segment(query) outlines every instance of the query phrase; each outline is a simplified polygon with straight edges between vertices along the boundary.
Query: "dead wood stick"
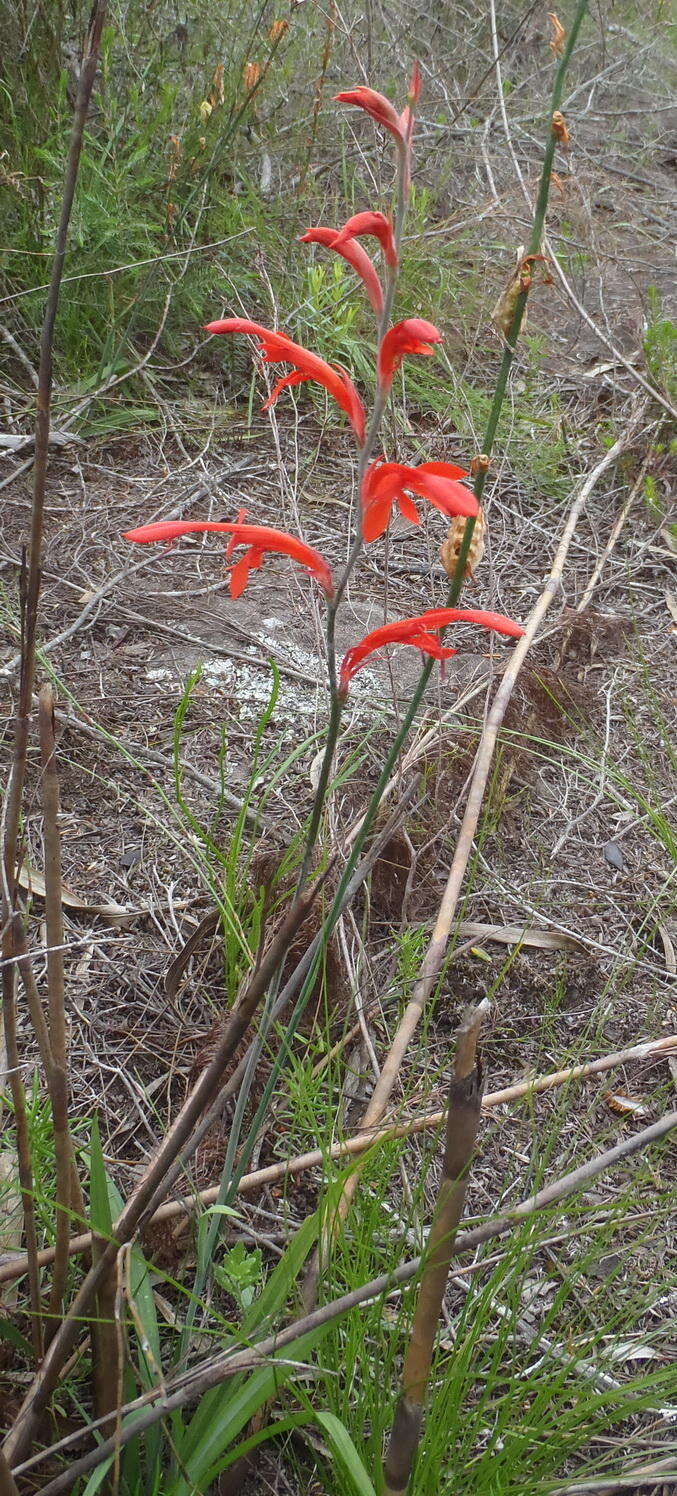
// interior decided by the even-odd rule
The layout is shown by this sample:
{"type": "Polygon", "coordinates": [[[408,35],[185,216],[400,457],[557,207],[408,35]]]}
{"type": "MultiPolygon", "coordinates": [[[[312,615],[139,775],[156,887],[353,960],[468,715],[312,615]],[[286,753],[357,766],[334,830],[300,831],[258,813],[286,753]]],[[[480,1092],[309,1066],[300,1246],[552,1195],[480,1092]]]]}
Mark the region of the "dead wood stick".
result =
{"type": "MultiPolygon", "coordinates": [[[[84,1214],[84,1205],[69,1126],[69,1061],[65,999],[64,942],[60,832],[58,820],[60,805],[54,726],[54,699],[51,685],[45,683],[39,692],[39,733],[42,768],[42,791],[49,1031],[51,1064],[46,1070],[53,1122],[56,1175],[56,1207],[54,1269],[48,1309],[51,1323],[47,1328],[46,1340],[51,1339],[62,1311],[67,1279],[71,1212],[82,1218],[84,1214]]],[[[28,958],[23,964],[25,977],[28,958]]]]}
{"type": "MultiPolygon", "coordinates": [[[[194,1403],[208,1391],[231,1377],[266,1363],[303,1336],[313,1333],[363,1304],[388,1294],[415,1277],[422,1265],[420,1255],[278,1330],[249,1348],[227,1351],[211,1358],[121,1407],[121,1419],[136,1413],[136,1418],[79,1460],[70,1463],[67,1471],[40,1489],[40,1496],[58,1496],[71,1490],[75,1479],[87,1472],[170,1413],[194,1403]]],[[[611,1149],[595,1157],[523,1201],[508,1212],[456,1237],[455,1257],[511,1231],[515,1225],[570,1198],[592,1180],[643,1149],[661,1140],[677,1126],[677,1111],[672,1111],[648,1128],[627,1137],[611,1149]]],[[[81,1429],[13,1468],[14,1475],[25,1474],[43,1460],[63,1452],[83,1437],[81,1429]]],[[[88,1432],[95,1433],[96,1422],[89,1422],[88,1432]]]]}
{"type": "MultiPolygon", "coordinates": [[[[312,1168],[322,1167],[328,1159],[340,1161],[387,1142],[438,1129],[445,1120],[446,1110],[437,1109],[398,1123],[394,1122],[372,1131],[363,1131],[331,1146],[328,1150],[316,1149],[264,1167],[241,1176],[236,1192],[245,1195],[270,1184],[289,1179],[312,1168]]],[[[543,1093],[573,1081],[600,1074],[634,1060],[658,1059],[677,1052],[677,1033],[658,1040],[649,1040],[590,1062],[532,1078],[483,1096],[481,1102],[482,1110],[489,1110],[525,1097],[543,1093]]],[[[218,1197],[219,1187],[212,1186],[193,1195],[170,1201],[159,1207],[149,1219],[148,1226],[190,1215],[198,1204],[211,1205],[218,1197]]],[[[27,1257],[23,1255],[0,1262],[0,1284],[13,1281],[28,1271],[27,1257]]],[[[71,1238],[69,1249],[71,1255],[79,1255],[90,1249],[91,1239],[89,1232],[71,1238]]],[[[41,1268],[54,1260],[54,1247],[39,1251],[38,1260],[41,1268]]]]}
{"type": "Polygon", "coordinates": [[[408,1347],[405,1355],[400,1394],[395,1410],[387,1455],[383,1465],[384,1496],[397,1496],[407,1490],[421,1434],[424,1402],[432,1363],[435,1341],[459,1223],[462,1214],[481,1111],[482,1070],[477,1051],[481,1022],[491,1009],[485,998],[475,1009],[466,1014],[458,1033],[454,1070],[449,1091],[444,1159],[436,1208],[430,1230],[408,1347]]]}
{"type": "Polygon", "coordinates": [[[0,1449],[0,1496],[19,1496],[18,1488],[15,1482],[10,1467],[0,1449]]]}

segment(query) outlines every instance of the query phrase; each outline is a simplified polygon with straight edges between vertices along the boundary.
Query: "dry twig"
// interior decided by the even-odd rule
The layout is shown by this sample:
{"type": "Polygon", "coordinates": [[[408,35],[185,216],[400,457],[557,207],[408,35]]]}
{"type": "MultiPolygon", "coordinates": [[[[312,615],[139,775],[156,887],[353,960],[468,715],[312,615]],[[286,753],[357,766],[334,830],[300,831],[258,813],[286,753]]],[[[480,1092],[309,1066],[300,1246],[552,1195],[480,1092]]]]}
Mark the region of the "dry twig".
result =
{"type": "MultiPolygon", "coordinates": [[[[242,1176],[237,1185],[237,1194],[245,1195],[268,1185],[286,1181],[307,1170],[322,1167],[328,1159],[339,1161],[358,1155],[393,1139],[404,1138],[439,1129],[445,1121],[446,1110],[437,1109],[398,1123],[394,1122],[372,1131],[363,1131],[333,1145],[328,1150],[316,1149],[264,1167],[242,1176]]],[[[628,1049],[605,1056],[593,1061],[522,1081],[482,1097],[482,1110],[489,1110],[529,1096],[541,1094],[570,1082],[600,1074],[634,1060],[650,1060],[677,1054],[677,1033],[659,1040],[645,1041],[628,1049]]],[[[198,1204],[209,1205],[217,1200],[220,1188],[213,1186],[193,1195],[168,1202],[158,1208],[148,1220],[151,1225],[191,1215],[198,1204]]],[[[0,1262],[0,1285],[23,1276],[29,1270],[26,1255],[0,1262]]],[[[91,1238],[88,1232],[71,1238],[69,1246],[70,1255],[79,1255],[89,1249],[91,1238]]],[[[42,1249],[38,1256],[39,1266],[46,1266],[54,1260],[54,1247],[42,1249]]]]}

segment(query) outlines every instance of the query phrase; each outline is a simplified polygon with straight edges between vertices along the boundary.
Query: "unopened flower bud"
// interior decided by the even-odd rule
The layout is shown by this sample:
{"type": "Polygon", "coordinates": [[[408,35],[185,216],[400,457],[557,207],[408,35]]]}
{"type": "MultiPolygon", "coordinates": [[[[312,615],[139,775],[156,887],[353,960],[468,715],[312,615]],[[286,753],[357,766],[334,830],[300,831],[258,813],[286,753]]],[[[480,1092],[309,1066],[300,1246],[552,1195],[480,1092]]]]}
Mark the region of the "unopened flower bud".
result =
{"type": "Polygon", "coordinates": [[[199,109],[200,119],[204,125],[208,121],[213,109],[212,103],[205,99],[200,104],[199,109]]]}

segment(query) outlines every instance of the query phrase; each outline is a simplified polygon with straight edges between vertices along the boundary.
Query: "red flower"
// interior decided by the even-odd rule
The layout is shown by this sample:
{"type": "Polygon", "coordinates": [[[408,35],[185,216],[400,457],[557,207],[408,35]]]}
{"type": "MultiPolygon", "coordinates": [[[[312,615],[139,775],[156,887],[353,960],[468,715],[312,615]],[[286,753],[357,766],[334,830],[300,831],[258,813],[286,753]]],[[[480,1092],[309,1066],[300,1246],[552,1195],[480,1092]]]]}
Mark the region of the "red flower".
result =
{"type": "Polygon", "coordinates": [[[420,93],[420,69],[417,61],[413,69],[408,98],[407,105],[399,116],[391,103],[381,94],[367,87],[361,86],[342,92],[335,96],[335,100],[356,106],[362,109],[394,136],[403,162],[405,185],[408,189],[410,174],[411,146],[414,117],[414,109],[420,93]]]}
{"type": "Polygon", "coordinates": [[[143,543],[162,541],[171,542],[188,533],[223,532],[231,536],[226,553],[229,559],[235,547],[244,544],[249,548],[232,569],[230,584],[231,595],[236,598],[241,595],[246,585],[250,571],[260,566],[266,552],[283,554],[302,565],[314,576],[329,598],[334,591],[332,574],[329,565],[319,552],[296,537],[273,528],[238,522],[174,521],[154,523],[126,532],[123,538],[129,541],[143,543]]]}
{"type": "Polygon", "coordinates": [[[407,140],[402,126],[401,119],[394,107],[383,95],[366,86],[359,86],[354,89],[342,92],[335,96],[335,101],[342,102],[361,108],[377,122],[386,128],[396,139],[401,149],[406,149],[407,140]]]}
{"type": "Polygon", "coordinates": [[[338,244],[338,231],[327,227],[318,226],[310,229],[301,237],[300,242],[313,242],[334,250],[344,258],[355,270],[365,284],[371,305],[379,317],[383,309],[383,292],[377,272],[369,256],[356,239],[349,237],[338,244]]]}
{"type": "Polygon", "coordinates": [[[341,666],[340,679],[340,689],[343,695],[347,693],[349,682],[371,654],[389,644],[398,643],[413,646],[434,658],[444,660],[452,656],[456,651],[442,645],[439,639],[431,630],[437,630],[451,623],[465,621],[475,623],[502,634],[517,637],[524,635],[524,629],[503,615],[476,609],[439,608],[426,611],[420,615],[385,625],[372,631],[346,653],[341,666]]]}
{"type": "Polygon", "coordinates": [[[311,351],[293,341],[284,334],[266,328],[248,319],[236,317],[207,323],[205,330],[213,334],[238,333],[248,334],[258,339],[260,348],[266,363],[285,362],[295,365],[295,373],[279,381],[265,405],[264,410],[274,403],[282,389],[307,380],[312,380],[323,386],[347,415],[360,444],[364,442],[365,426],[365,412],[358,394],[351,380],[344,371],[333,367],[311,351]]]}
{"type": "Polygon", "coordinates": [[[457,480],[468,475],[466,470],[449,463],[426,463],[415,466],[375,461],[367,468],[362,487],[362,532],[366,543],[374,540],[384,533],[391,519],[393,504],[397,503],[400,513],[414,525],[420,522],[418,510],[407,494],[407,490],[426,498],[447,516],[477,517],[478,503],[471,491],[457,480]]]}
{"type": "Polygon", "coordinates": [[[376,211],[363,211],[352,216],[339,231],[332,247],[340,252],[343,244],[352,237],[369,236],[376,237],[380,242],[387,264],[392,267],[397,266],[397,255],[391,223],[383,213],[376,211]]]}
{"type": "Polygon", "coordinates": [[[379,348],[378,361],[378,374],[381,387],[387,390],[390,386],[395,373],[399,368],[405,355],[412,354],[431,356],[433,352],[432,345],[442,342],[442,335],[434,325],[420,318],[409,318],[393,326],[385,335],[379,348]]]}

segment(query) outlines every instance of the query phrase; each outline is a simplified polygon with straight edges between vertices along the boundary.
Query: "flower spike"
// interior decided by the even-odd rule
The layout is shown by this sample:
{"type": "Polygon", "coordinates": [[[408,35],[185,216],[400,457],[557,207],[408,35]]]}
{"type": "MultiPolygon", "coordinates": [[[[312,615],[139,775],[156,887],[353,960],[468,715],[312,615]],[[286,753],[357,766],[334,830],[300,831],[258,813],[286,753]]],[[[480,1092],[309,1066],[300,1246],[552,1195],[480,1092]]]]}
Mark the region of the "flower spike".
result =
{"type": "Polygon", "coordinates": [[[412,646],[434,658],[445,660],[455,654],[455,650],[443,646],[432,630],[438,630],[454,622],[470,622],[507,636],[518,637],[524,634],[523,628],[505,616],[483,610],[447,608],[438,608],[410,618],[396,621],[373,630],[347,652],[342,662],[340,676],[340,690],[343,697],[347,694],[350,681],[372,653],[390,644],[397,643],[412,646]]]}
{"type": "Polygon", "coordinates": [[[380,317],[383,309],[383,293],[380,281],[372,260],[355,238],[349,237],[338,243],[339,231],[323,226],[317,226],[310,229],[300,237],[300,242],[316,243],[335,251],[345,259],[359,275],[365,286],[374,312],[380,317]]]}
{"type": "Polygon", "coordinates": [[[462,516],[477,517],[478,504],[473,493],[457,480],[469,476],[466,470],[449,463],[427,463],[416,466],[375,461],[368,467],[362,486],[362,534],[367,543],[380,537],[386,529],[392,516],[393,504],[397,505],[404,518],[415,524],[421,523],[418,510],[407,494],[407,490],[425,498],[448,517],[462,516]]]}
{"type": "Polygon", "coordinates": [[[340,230],[332,247],[340,252],[343,244],[352,237],[369,236],[376,237],[381,245],[387,264],[392,268],[397,267],[397,253],[394,240],[392,225],[388,219],[381,211],[363,211],[352,216],[340,230]]]}
{"type": "Polygon", "coordinates": [[[289,382],[297,383],[307,379],[322,385],[347,415],[360,445],[364,442],[365,426],[365,412],[358,394],[350,378],[343,370],[334,368],[313,352],[294,342],[284,334],[267,328],[249,319],[235,317],[214,321],[206,325],[205,330],[213,334],[243,333],[255,337],[266,362],[286,362],[293,365],[301,377],[292,381],[281,380],[266,406],[269,406],[282,388],[288,387],[289,382]]]}
{"type": "Polygon", "coordinates": [[[393,326],[385,335],[379,348],[378,361],[378,375],[381,388],[385,390],[389,389],[395,373],[399,368],[405,355],[410,354],[432,356],[434,346],[442,341],[442,335],[434,325],[420,318],[409,318],[393,326]]]}
{"type": "Polygon", "coordinates": [[[144,543],[163,541],[171,543],[185,534],[211,532],[226,533],[231,537],[226,552],[228,559],[236,546],[244,545],[249,548],[232,568],[230,585],[231,595],[236,599],[244,591],[250,571],[260,567],[266,552],[282,554],[304,566],[316,579],[329,598],[333,597],[334,588],[331,568],[319,552],[298,538],[277,529],[238,522],[187,521],[170,521],[154,523],[126,532],[123,538],[131,542],[144,543]]]}

